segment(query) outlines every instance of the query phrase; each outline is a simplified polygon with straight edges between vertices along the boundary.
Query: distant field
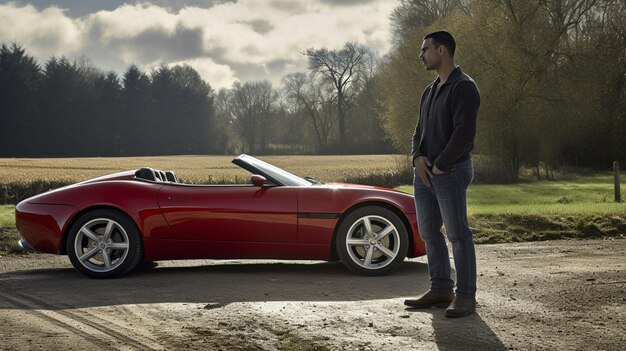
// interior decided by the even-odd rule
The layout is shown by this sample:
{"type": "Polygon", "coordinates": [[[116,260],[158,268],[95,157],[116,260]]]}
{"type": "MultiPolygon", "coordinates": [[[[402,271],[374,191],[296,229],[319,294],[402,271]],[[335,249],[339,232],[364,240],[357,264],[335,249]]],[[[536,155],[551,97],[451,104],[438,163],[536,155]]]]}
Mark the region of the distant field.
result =
{"type": "MultiPolygon", "coordinates": [[[[594,176],[574,177],[570,180],[554,181],[538,181],[507,185],[489,185],[479,184],[470,186],[468,190],[468,212],[476,243],[496,243],[576,238],[624,237],[626,233],[626,202],[618,203],[613,202],[613,178],[607,173],[594,176]]],[[[413,194],[413,186],[401,186],[396,189],[413,194]]]]}
{"type": "MultiPolygon", "coordinates": [[[[111,173],[143,167],[150,167],[163,170],[174,170],[179,178],[191,183],[220,182],[244,182],[248,180],[249,174],[232,163],[234,156],[167,156],[161,157],[79,158],[47,158],[41,159],[19,158],[0,158],[0,183],[29,182],[41,180],[59,182],[76,182],[111,173]]],[[[357,175],[365,175],[375,173],[385,173],[397,169],[397,165],[404,160],[402,156],[392,155],[369,155],[345,156],[263,156],[259,158],[301,176],[311,176],[326,182],[351,180],[357,175]]]]}
{"type": "MultiPolygon", "coordinates": [[[[489,215],[510,214],[525,215],[529,214],[544,215],[603,214],[626,214],[626,202],[614,203],[613,177],[607,173],[594,176],[579,177],[571,180],[557,181],[543,181],[504,185],[491,185],[481,184],[471,185],[468,190],[468,211],[470,215],[478,215],[485,214],[489,215]]],[[[412,186],[400,186],[399,190],[413,194],[412,186]]],[[[621,184],[626,183],[626,177],[622,175],[621,184]]]]}

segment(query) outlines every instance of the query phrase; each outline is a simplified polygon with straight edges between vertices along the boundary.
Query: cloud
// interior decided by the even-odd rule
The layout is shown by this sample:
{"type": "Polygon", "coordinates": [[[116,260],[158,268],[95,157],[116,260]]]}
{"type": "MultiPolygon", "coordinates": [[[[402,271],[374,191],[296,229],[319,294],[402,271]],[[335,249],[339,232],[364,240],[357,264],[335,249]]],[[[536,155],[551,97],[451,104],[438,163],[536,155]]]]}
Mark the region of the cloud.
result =
{"type": "Polygon", "coordinates": [[[30,53],[42,58],[62,54],[72,57],[84,56],[90,58],[97,66],[122,72],[133,62],[141,67],[153,67],[158,64],[189,63],[215,88],[231,85],[234,80],[255,80],[268,79],[278,85],[283,74],[306,69],[306,57],[301,54],[305,49],[325,47],[338,50],[347,41],[360,42],[383,54],[390,49],[389,13],[397,4],[397,0],[340,1],[318,0],[281,0],[261,1],[255,0],[221,1],[148,0],[133,4],[124,4],[113,9],[94,11],[82,17],[70,18],[69,12],[54,6],[41,9],[28,5],[22,6],[15,3],[0,5],[0,42],[19,41],[30,53]]]}
{"type": "Polygon", "coordinates": [[[31,5],[20,6],[14,3],[0,4],[0,41],[4,43],[16,42],[27,48],[30,54],[45,57],[55,55],[78,53],[82,46],[82,23],[68,18],[62,9],[53,6],[40,11],[31,5]]]}
{"type": "Polygon", "coordinates": [[[101,35],[107,31],[93,25],[89,34],[89,39],[85,44],[85,50],[90,56],[97,57],[100,62],[110,66],[129,65],[133,63],[142,64],[154,62],[169,62],[201,57],[205,54],[203,46],[203,32],[197,28],[186,28],[178,24],[174,29],[170,30],[160,27],[147,28],[132,35],[118,36],[101,35]]]}
{"type": "MultiPolygon", "coordinates": [[[[227,65],[218,64],[209,58],[198,58],[196,59],[186,60],[168,63],[168,67],[172,67],[176,65],[188,65],[194,68],[199,73],[202,78],[210,84],[213,89],[227,88],[231,87],[234,82],[239,80],[235,76],[231,68],[227,65]]],[[[148,65],[140,67],[147,71],[156,68],[157,65],[148,65]]]]}
{"type": "Polygon", "coordinates": [[[372,3],[377,1],[375,0],[321,0],[321,2],[329,5],[338,6],[355,6],[362,5],[365,3],[372,3]]]}
{"type": "Polygon", "coordinates": [[[271,9],[283,12],[289,14],[296,14],[308,11],[307,10],[306,2],[295,0],[272,0],[268,2],[268,5],[271,9]]]}
{"type": "Polygon", "coordinates": [[[257,33],[261,34],[265,34],[274,29],[274,26],[266,19],[254,19],[256,20],[243,21],[239,22],[243,24],[249,25],[252,30],[257,33]]]}

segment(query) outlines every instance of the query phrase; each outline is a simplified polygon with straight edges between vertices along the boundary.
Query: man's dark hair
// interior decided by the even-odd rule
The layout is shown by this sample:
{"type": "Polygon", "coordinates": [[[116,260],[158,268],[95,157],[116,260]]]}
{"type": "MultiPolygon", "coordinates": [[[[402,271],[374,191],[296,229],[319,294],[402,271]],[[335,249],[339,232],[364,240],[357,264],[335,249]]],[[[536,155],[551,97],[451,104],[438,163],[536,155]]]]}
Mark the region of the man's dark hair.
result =
{"type": "Polygon", "coordinates": [[[424,40],[432,39],[435,45],[438,46],[443,45],[448,51],[451,57],[455,57],[454,56],[456,45],[456,43],[453,37],[449,32],[445,31],[435,31],[437,32],[432,32],[428,34],[424,37],[424,40]]]}

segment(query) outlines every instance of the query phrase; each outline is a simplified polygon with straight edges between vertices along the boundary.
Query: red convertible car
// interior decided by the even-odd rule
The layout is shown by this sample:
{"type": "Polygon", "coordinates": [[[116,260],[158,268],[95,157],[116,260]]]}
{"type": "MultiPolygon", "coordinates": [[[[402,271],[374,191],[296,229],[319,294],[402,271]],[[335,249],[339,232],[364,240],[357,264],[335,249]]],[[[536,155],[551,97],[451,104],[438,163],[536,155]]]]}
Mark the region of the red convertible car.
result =
{"type": "Polygon", "coordinates": [[[352,272],[363,275],[379,275],[388,273],[401,264],[405,257],[421,256],[426,252],[417,229],[414,200],[410,195],[389,189],[369,186],[334,183],[324,184],[312,178],[302,178],[244,153],[232,162],[251,173],[251,184],[225,185],[195,185],[180,183],[174,173],[145,168],[113,174],[89,180],[28,198],[16,206],[16,225],[22,237],[20,244],[23,248],[68,256],[77,270],[92,278],[108,278],[120,276],[130,271],[142,260],[256,258],[340,260],[352,272]]]}

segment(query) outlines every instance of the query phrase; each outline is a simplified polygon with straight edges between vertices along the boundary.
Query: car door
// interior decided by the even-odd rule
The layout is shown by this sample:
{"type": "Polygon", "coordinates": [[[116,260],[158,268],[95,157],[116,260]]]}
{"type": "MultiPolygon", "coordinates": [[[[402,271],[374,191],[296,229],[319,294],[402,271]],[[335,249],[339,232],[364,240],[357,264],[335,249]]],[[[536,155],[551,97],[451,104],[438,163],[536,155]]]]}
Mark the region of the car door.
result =
{"type": "Polygon", "coordinates": [[[297,198],[293,188],[284,186],[261,187],[250,185],[198,186],[169,184],[160,189],[158,196],[159,204],[175,238],[182,240],[251,242],[271,242],[282,243],[297,242],[297,198]]]}

